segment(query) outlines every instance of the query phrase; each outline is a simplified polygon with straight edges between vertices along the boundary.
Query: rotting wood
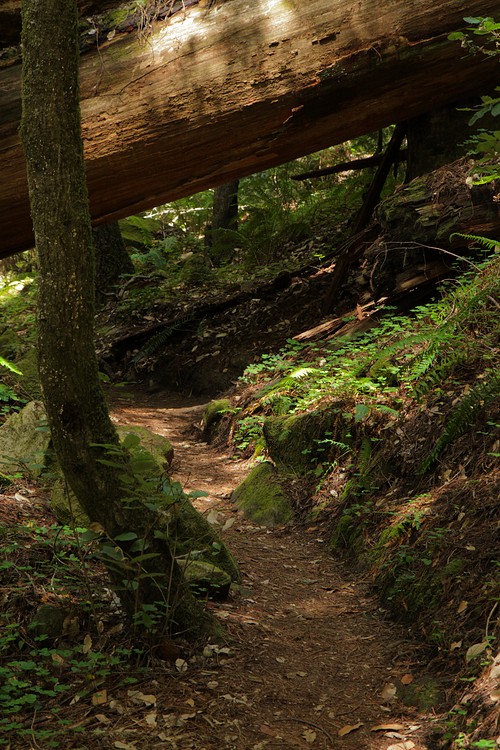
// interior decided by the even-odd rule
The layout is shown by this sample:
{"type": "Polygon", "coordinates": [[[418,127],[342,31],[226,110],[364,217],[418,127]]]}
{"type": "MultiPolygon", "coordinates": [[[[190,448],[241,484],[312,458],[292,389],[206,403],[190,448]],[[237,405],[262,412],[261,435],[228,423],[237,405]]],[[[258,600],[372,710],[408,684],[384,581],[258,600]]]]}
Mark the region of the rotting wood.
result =
{"type": "MultiPolygon", "coordinates": [[[[492,16],[497,9],[497,0],[443,0],[439,7],[427,0],[416,4],[366,0],[348,6],[339,0],[309,0],[305,3],[249,3],[245,0],[231,0],[207,9],[196,6],[154,25],[151,36],[142,45],[133,34],[117,34],[81,60],[81,99],[88,185],[93,223],[111,221],[269,167],[433,109],[461,97],[481,93],[496,83],[497,63],[479,56],[466,57],[458,44],[447,39],[449,33],[464,26],[463,15],[492,16]]],[[[18,64],[0,70],[0,227],[0,257],[32,246],[33,242],[27,195],[24,160],[18,136],[20,111],[18,64]]]]}

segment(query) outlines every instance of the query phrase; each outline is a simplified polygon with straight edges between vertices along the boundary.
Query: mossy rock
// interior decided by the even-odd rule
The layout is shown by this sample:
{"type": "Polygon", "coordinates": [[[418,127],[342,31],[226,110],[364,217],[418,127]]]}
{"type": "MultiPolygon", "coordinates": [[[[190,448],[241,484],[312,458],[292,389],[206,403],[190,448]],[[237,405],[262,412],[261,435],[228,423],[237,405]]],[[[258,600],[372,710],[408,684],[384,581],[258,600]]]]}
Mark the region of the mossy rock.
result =
{"type": "Polygon", "coordinates": [[[205,516],[195,509],[187,498],[182,498],[180,502],[175,504],[167,517],[165,531],[171,540],[175,542],[176,555],[184,556],[197,555],[204,561],[210,564],[214,564],[230,576],[231,580],[238,583],[241,579],[239,568],[233,556],[227,546],[223,543],[211,524],[206,520],[205,516]]]}
{"type": "MultiPolygon", "coordinates": [[[[142,479],[161,475],[170,464],[173,454],[173,447],[168,439],[140,426],[120,426],[116,428],[120,440],[128,449],[134,474],[142,479]],[[136,439],[131,441],[126,438],[131,435],[136,439]]],[[[83,527],[87,527],[91,521],[80,505],[73,493],[66,485],[65,480],[60,475],[60,470],[57,470],[58,477],[52,486],[51,495],[51,506],[56,516],[61,523],[83,527]]]]}
{"type": "Polygon", "coordinates": [[[140,441],[134,448],[130,450],[132,458],[134,472],[144,475],[148,473],[154,473],[158,467],[161,473],[168,469],[173,459],[174,451],[172,444],[166,437],[153,432],[142,426],[128,425],[118,425],[116,429],[121,442],[125,440],[127,435],[134,435],[138,437],[140,441]],[[148,464],[148,457],[153,458],[153,463],[148,464]]]}
{"type": "MultiPolygon", "coordinates": [[[[313,470],[321,462],[329,459],[329,444],[320,442],[331,436],[334,419],[333,412],[326,410],[320,410],[296,415],[271,417],[265,420],[263,427],[263,431],[270,457],[280,469],[293,474],[303,475],[313,470]]],[[[334,440],[341,440],[338,436],[334,436],[334,440]]]]}
{"type": "Polygon", "coordinates": [[[16,333],[12,329],[8,329],[0,333],[0,356],[8,360],[14,359],[19,348],[20,340],[16,333]]]}
{"type": "Polygon", "coordinates": [[[233,492],[232,499],[238,508],[243,511],[246,517],[262,525],[269,526],[274,526],[287,523],[293,519],[293,512],[288,498],[281,485],[279,471],[269,462],[263,462],[254,467],[246,478],[233,492]]]}
{"type": "Polygon", "coordinates": [[[36,349],[32,348],[21,359],[15,362],[16,367],[21,371],[22,375],[14,375],[15,385],[24,395],[36,400],[41,400],[42,394],[39,377],[38,364],[38,357],[36,349]]]}
{"type": "Polygon", "coordinates": [[[202,419],[203,431],[204,435],[210,435],[213,431],[224,415],[231,407],[230,401],[227,399],[218,399],[209,403],[205,408],[202,419]]]}
{"type": "Polygon", "coordinates": [[[50,443],[50,434],[46,425],[45,411],[42,403],[38,401],[31,401],[19,412],[13,413],[0,428],[0,470],[5,474],[11,474],[19,471],[27,473],[32,476],[39,476],[45,467],[50,443]]]}
{"type": "Polygon", "coordinates": [[[185,579],[192,591],[196,596],[208,598],[217,601],[224,601],[228,596],[232,580],[229,574],[215,565],[201,560],[189,559],[189,557],[184,559],[176,559],[183,571],[185,579]]]}
{"type": "Polygon", "coordinates": [[[341,549],[345,551],[352,557],[357,558],[362,555],[363,549],[363,530],[362,523],[359,517],[353,514],[344,513],[337,521],[333,532],[330,539],[329,546],[332,551],[341,549]]]}

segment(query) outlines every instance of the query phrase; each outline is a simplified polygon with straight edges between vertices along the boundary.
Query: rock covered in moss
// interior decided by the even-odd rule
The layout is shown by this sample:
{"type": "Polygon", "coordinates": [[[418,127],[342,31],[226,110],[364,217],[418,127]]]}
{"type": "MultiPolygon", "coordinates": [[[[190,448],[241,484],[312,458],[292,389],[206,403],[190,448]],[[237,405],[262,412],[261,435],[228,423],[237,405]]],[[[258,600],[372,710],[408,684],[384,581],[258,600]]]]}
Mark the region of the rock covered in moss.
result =
{"type": "Polygon", "coordinates": [[[205,408],[202,419],[203,430],[204,436],[210,436],[214,429],[231,406],[229,399],[218,399],[209,403],[205,408]]]}
{"type": "Polygon", "coordinates": [[[195,509],[186,496],[172,507],[172,510],[168,513],[165,531],[175,543],[178,554],[188,556],[194,553],[199,554],[203,560],[220,568],[229,575],[232,581],[240,583],[241,577],[238,565],[230,551],[207,520],[204,515],[195,509]]]}
{"type": "Polygon", "coordinates": [[[193,592],[196,596],[207,597],[216,601],[224,601],[228,596],[232,580],[229,574],[215,565],[202,560],[189,559],[190,558],[176,559],[183,571],[185,579],[193,592]]]}
{"type": "Polygon", "coordinates": [[[46,422],[45,410],[42,403],[38,401],[31,401],[19,412],[13,413],[0,428],[0,469],[5,475],[21,471],[26,472],[33,476],[39,476],[45,466],[50,443],[50,434],[46,422]]]}
{"type": "Polygon", "coordinates": [[[248,518],[262,525],[269,526],[281,525],[292,520],[293,514],[290,503],[280,483],[278,470],[269,462],[263,462],[254,467],[246,478],[233,492],[232,499],[248,518]]]}
{"type": "Polygon", "coordinates": [[[153,432],[142,426],[130,425],[118,425],[116,429],[121,442],[125,440],[127,435],[134,435],[139,438],[139,442],[131,452],[132,460],[136,459],[137,467],[141,474],[147,473],[147,459],[146,452],[153,460],[155,465],[151,465],[148,471],[153,472],[155,467],[160,469],[160,473],[168,469],[173,460],[174,450],[170,441],[165,437],[153,432]],[[141,457],[145,459],[144,470],[140,470],[141,457]]]}
{"type": "Polygon", "coordinates": [[[328,450],[328,434],[331,435],[334,416],[330,410],[319,410],[296,415],[271,417],[265,420],[263,427],[263,431],[270,457],[280,469],[295,474],[305,474],[314,469],[317,464],[327,458],[328,450]]]}
{"type": "Polygon", "coordinates": [[[14,375],[15,386],[19,387],[23,393],[28,395],[29,398],[39,400],[42,398],[38,367],[38,357],[36,349],[32,348],[22,358],[16,361],[15,365],[21,371],[22,375],[14,375]]]}

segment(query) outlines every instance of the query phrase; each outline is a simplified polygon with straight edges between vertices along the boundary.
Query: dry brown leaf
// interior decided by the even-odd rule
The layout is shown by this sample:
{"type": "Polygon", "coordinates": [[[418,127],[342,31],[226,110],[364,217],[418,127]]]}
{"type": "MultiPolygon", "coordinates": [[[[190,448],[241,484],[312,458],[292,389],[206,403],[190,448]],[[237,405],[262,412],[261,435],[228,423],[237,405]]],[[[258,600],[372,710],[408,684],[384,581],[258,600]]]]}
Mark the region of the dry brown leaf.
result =
{"type": "Polygon", "coordinates": [[[194,708],[195,704],[195,702],[191,697],[184,702],[189,706],[194,708]]]}
{"type": "Polygon", "coordinates": [[[361,727],[363,726],[363,722],[359,722],[353,725],[346,725],[340,729],[338,731],[338,735],[342,737],[352,732],[357,730],[361,727]]]}
{"type": "Polygon", "coordinates": [[[381,696],[384,701],[389,702],[393,701],[395,698],[397,693],[397,689],[394,683],[390,682],[385,684],[381,692],[381,696]]]}
{"type": "Polygon", "coordinates": [[[154,694],[145,694],[138,690],[128,690],[127,695],[136,703],[144,703],[147,705],[152,705],[156,704],[157,698],[154,694]]]}
{"type": "Polygon", "coordinates": [[[464,600],[462,600],[459,605],[457,610],[457,614],[462,614],[466,611],[468,606],[468,602],[464,600]]]}
{"type": "Polygon", "coordinates": [[[407,685],[412,683],[414,678],[413,677],[410,673],[406,673],[408,674],[403,675],[400,680],[402,684],[407,685]]]}
{"type": "Polygon", "coordinates": [[[386,749],[388,750],[410,750],[415,747],[415,743],[410,740],[409,740],[402,742],[391,745],[386,749]]]}
{"type": "Polygon", "coordinates": [[[466,653],[466,662],[469,663],[473,659],[485,651],[489,644],[486,640],[485,642],[473,644],[474,645],[470,646],[466,653]]]}
{"type": "Polygon", "coordinates": [[[106,703],[107,701],[107,693],[106,689],[103,689],[93,694],[92,697],[91,702],[92,700],[92,705],[96,706],[97,705],[102,705],[106,703]]]}
{"type": "Polygon", "coordinates": [[[404,725],[399,724],[395,723],[388,723],[386,724],[382,724],[371,727],[371,731],[387,731],[391,730],[398,731],[404,729],[404,725]]]}
{"type": "Polygon", "coordinates": [[[100,723],[107,724],[111,723],[111,721],[106,715],[102,714],[96,714],[96,718],[100,723]]]}
{"type": "Polygon", "coordinates": [[[266,725],[262,725],[259,727],[259,731],[267,735],[274,737],[276,737],[277,733],[277,731],[273,728],[266,725]]]}
{"type": "Polygon", "coordinates": [[[152,727],[156,727],[157,721],[157,714],[155,713],[150,713],[146,715],[145,720],[147,725],[152,727]]]}
{"type": "Polygon", "coordinates": [[[316,732],[311,729],[306,729],[303,733],[302,735],[305,740],[308,744],[313,744],[315,741],[317,736],[316,732]]]}
{"type": "Polygon", "coordinates": [[[91,635],[87,634],[84,639],[82,648],[82,652],[84,655],[88,653],[91,650],[92,646],[92,642],[91,635]]]}

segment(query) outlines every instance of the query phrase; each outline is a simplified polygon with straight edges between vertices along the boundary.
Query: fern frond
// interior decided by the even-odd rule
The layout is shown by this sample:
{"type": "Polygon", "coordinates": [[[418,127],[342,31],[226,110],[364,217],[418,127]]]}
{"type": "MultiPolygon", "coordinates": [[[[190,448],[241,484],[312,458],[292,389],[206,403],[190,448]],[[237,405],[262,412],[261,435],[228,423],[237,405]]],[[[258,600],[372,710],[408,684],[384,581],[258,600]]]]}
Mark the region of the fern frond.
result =
{"type": "Polygon", "coordinates": [[[471,428],[479,414],[498,396],[500,385],[500,372],[489,369],[485,373],[485,378],[467,393],[453,411],[447,423],[443,432],[435,444],[431,452],[421,464],[418,470],[421,474],[425,473],[434,463],[444,448],[471,428]]]}
{"type": "Polygon", "coordinates": [[[162,331],[152,336],[140,350],[136,353],[132,359],[134,364],[146,359],[164,348],[169,338],[178,330],[185,326],[188,321],[184,319],[176,322],[170,326],[165,327],[162,331]]]}
{"type": "Polygon", "coordinates": [[[454,237],[459,237],[471,241],[475,242],[485,248],[494,252],[499,248],[499,241],[484,237],[485,236],[479,236],[463,233],[458,233],[456,232],[450,235],[450,240],[454,237]]]}

